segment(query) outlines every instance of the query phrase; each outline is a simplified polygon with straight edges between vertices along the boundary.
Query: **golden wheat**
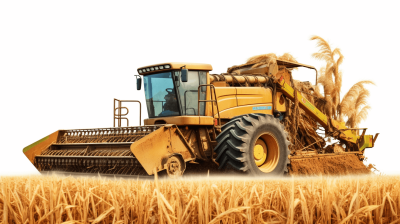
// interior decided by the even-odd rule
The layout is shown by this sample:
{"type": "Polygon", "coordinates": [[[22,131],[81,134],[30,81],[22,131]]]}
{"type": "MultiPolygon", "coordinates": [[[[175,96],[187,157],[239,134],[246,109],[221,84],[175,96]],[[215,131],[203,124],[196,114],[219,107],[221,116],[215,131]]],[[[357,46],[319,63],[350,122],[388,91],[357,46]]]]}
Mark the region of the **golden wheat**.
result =
{"type": "Polygon", "coordinates": [[[336,48],[332,51],[330,46],[328,42],[322,38],[318,36],[313,36],[310,40],[317,40],[317,47],[319,47],[319,51],[311,55],[316,59],[326,61],[326,66],[320,70],[319,78],[318,84],[320,84],[324,87],[324,91],[325,99],[324,99],[327,103],[326,107],[327,107],[326,111],[328,116],[337,119],[337,109],[340,103],[340,95],[342,83],[342,73],[339,69],[339,67],[342,63],[344,58],[339,48],[336,48]],[[338,56],[337,60],[335,60],[335,56],[338,56]]]}
{"type": "Polygon", "coordinates": [[[367,81],[361,81],[353,85],[345,95],[341,103],[340,104],[338,112],[341,117],[345,116],[348,118],[346,124],[349,128],[357,128],[361,121],[366,119],[370,108],[368,104],[367,100],[370,94],[369,90],[364,87],[364,85],[369,84],[375,85],[375,83],[371,81],[365,80],[367,81]]]}
{"type": "Polygon", "coordinates": [[[333,177],[273,179],[269,180],[236,180],[208,178],[203,179],[158,181],[128,180],[109,180],[94,178],[84,178],[31,176],[33,177],[1,177],[0,182],[0,215],[2,223],[157,223],[322,223],[388,223],[400,221],[400,176],[333,177]]]}
{"type": "MultiPolygon", "coordinates": [[[[319,102],[315,105],[324,113],[329,117],[343,121],[344,121],[344,116],[347,117],[346,126],[353,128],[357,128],[361,121],[366,119],[370,108],[367,103],[367,99],[369,96],[369,91],[363,86],[366,84],[371,84],[375,85],[372,81],[366,80],[355,83],[345,95],[342,101],[340,101],[340,95],[343,75],[339,68],[342,63],[344,58],[339,48],[336,48],[332,51],[328,42],[319,36],[313,36],[310,40],[317,40],[317,47],[319,47],[319,51],[311,55],[316,59],[326,61],[326,66],[321,68],[318,77],[318,82],[324,89],[324,93],[323,102],[319,102]],[[338,56],[337,60],[335,62],[335,56],[338,56]]],[[[316,91],[318,97],[321,98],[321,94],[316,91]]]]}

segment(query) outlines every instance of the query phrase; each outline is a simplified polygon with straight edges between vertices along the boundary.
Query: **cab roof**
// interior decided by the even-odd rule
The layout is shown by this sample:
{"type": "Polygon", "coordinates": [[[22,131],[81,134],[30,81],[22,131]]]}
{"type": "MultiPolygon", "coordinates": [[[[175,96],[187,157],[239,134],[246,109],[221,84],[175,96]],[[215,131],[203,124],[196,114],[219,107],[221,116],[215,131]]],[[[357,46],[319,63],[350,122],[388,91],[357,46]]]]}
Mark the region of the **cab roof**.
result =
{"type": "Polygon", "coordinates": [[[137,69],[137,70],[140,75],[146,75],[154,73],[157,73],[161,71],[166,71],[180,69],[184,66],[189,70],[197,70],[210,71],[212,70],[212,66],[210,64],[196,63],[176,62],[165,62],[167,63],[152,64],[154,65],[144,66],[137,69]]]}

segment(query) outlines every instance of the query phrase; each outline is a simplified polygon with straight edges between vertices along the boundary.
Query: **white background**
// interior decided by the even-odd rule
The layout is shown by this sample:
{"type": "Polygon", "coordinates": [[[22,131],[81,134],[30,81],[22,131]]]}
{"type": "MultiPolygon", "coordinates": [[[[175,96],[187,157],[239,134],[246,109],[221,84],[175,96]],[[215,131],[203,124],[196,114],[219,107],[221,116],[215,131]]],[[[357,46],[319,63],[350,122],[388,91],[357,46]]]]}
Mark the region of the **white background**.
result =
{"type": "MultiPolygon", "coordinates": [[[[312,65],[319,69],[324,63],[311,58],[311,54],[317,51],[316,42],[309,40],[312,35],[319,35],[328,41],[332,48],[339,47],[345,58],[341,68],[343,76],[342,97],[355,82],[362,80],[373,80],[377,86],[368,86],[371,92],[370,102],[371,108],[367,121],[360,125],[368,128],[367,134],[381,133],[374,148],[366,150],[367,163],[373,163],[384,174],[400,174],[399,119],[399,42],[400,36],[398,31],[400,18],[396,2],[355,1],[286,1],[281,3],[262,1],[135,1],[0,1],[0,86],[1,107],[0,114],[0,175],[17,175],[38,173],[21,151],[24,147],[59,129],[109,127],[113,126],[112,113],[113,99],[137,99],[143,102],[142,114],[147,118],[143,90],[139,93],[135,88],[135,76],[137,67],[166,62],[185,62],[208,63],[213,66],[213,73],[223,73],[230,66],[244,63],[251,56],[273,52],[279,55],[289,51],[300,63],[312,65]]],[[[130,125],[138,125],[136,107],[132,103],[130,125]]],[[[306,79],[315,80],[311,69],[306,79]]]]}

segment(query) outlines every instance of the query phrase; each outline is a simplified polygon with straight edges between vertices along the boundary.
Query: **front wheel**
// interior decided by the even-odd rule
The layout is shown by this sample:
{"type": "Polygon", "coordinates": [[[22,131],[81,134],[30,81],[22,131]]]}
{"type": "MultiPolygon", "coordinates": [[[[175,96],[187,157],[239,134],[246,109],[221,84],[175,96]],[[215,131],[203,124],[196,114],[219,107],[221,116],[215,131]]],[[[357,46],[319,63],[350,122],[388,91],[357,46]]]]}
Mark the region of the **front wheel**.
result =
{"type": "Polygon", "coordinates": [[[236,117],[222,127],[222,132],[217,138],[218,145],[214,149],[217,155],[216,160],[219,164],[219,169],[232,169],[239,170],[254,176],[267,175],[282,175],[288,172],[287,166],[290,164],[288,157],[290,152],[288,148],[290,143],[287,139],[287,134],[279,120],[271,115],[265,114],[249,114],[236,117]]]}

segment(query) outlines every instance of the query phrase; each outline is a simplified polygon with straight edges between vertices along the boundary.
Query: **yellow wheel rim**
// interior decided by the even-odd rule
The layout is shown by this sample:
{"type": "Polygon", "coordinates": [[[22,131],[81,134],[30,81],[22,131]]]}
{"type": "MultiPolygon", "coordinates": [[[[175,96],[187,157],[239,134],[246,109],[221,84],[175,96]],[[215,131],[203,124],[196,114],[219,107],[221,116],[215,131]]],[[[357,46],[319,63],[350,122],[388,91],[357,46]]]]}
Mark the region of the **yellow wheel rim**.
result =
{"type": "Polygon", "coordinates": [[[265,143],[262,139],[258,139],[255,144],[253,152],[255,162],[257,166],[262,166],[265,161],[267,157],[267,148],[265,143]]]}
{"type": "Polygon", "coordinates": [[[276,167],[279,161],[280,154],[278,141],[272,133],[267,132],[262,134],[257,138],[257,139],[254,145],[254,150],[253,154],[255,162],[255,163],[260,170],[261,171],[265,173],[269,173],[273,171],[276,167]]]}

